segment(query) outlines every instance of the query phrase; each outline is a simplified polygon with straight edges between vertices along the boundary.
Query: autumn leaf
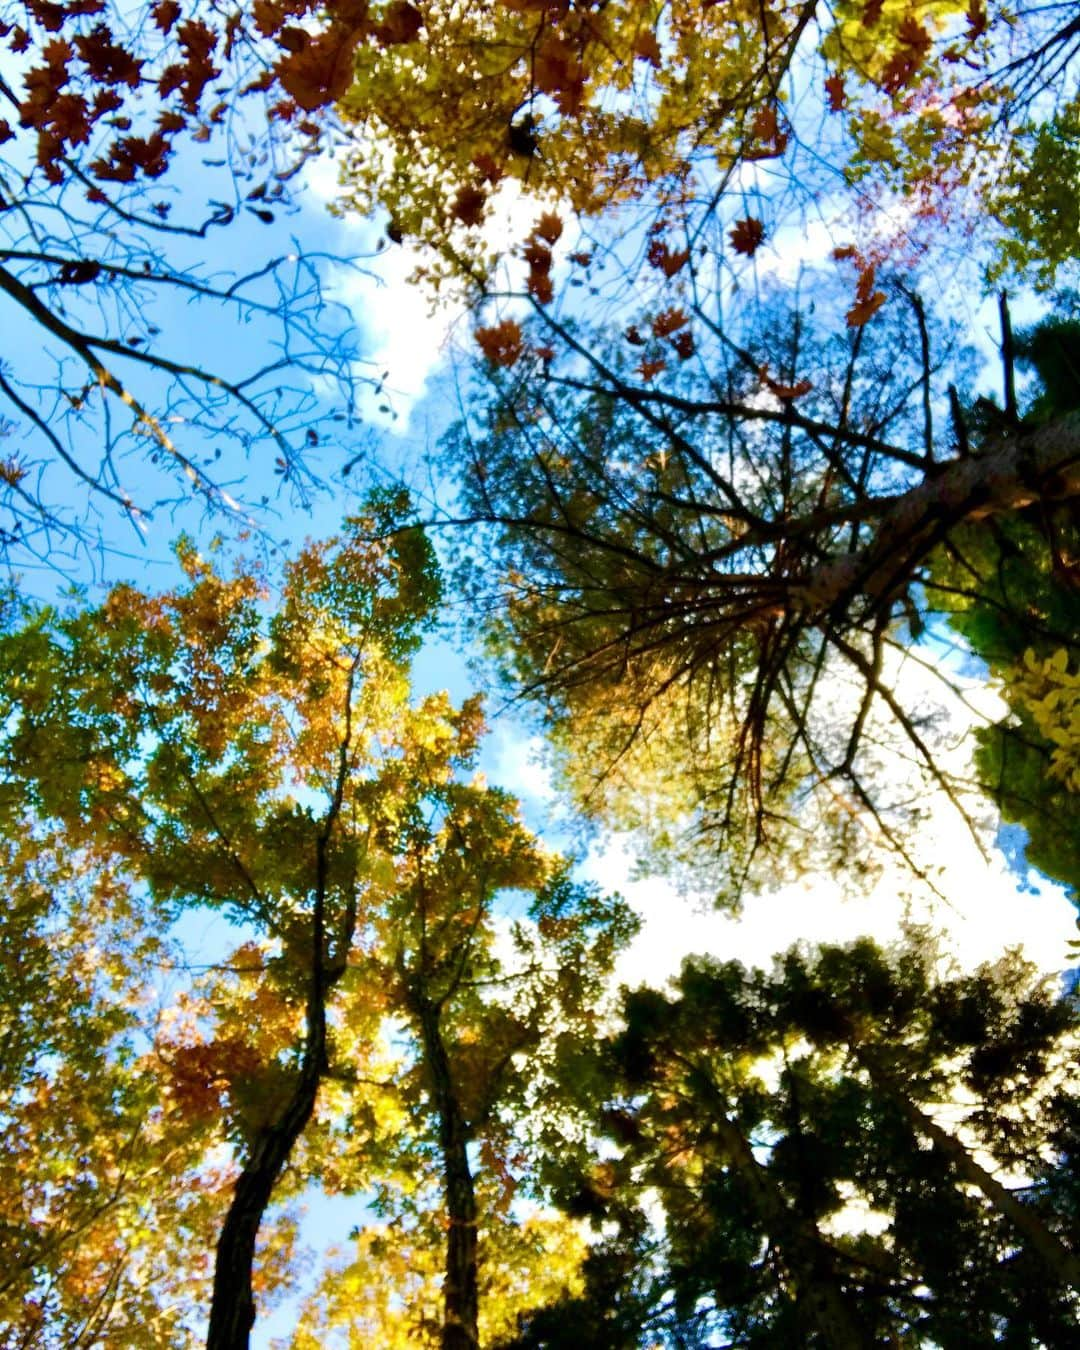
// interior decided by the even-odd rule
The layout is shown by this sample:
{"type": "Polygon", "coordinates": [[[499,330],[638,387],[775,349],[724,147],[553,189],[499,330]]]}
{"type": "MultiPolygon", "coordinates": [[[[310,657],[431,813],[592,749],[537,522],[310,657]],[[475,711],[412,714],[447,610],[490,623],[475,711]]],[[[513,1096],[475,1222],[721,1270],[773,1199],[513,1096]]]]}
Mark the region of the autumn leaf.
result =
{"type": "Polygon", "coordinates": [[[385,12],[381,21],[376,27],[375,32],[380,41],[385,45],[399,45],[415,41],[424,26],[423,14],[407,0],[395,0],[385,12]]]}
{"type": "Polygon", "coordinates": [[[665,359],[652,359],[644,358],[639,364],[636,369],[641,378],[646,381],[650,381],[667,367],[665,359]]]}
{"type": "Polygon", "coordinates": [[[970,42],[976,42],[987,29],[988,20],[985,0],[971,0],[965,13],[965,19],[967,26],[967,35],[970,42]]]}
{"type": "Polygon", "coordinates": [[[467,185],[458,190],[452,209],[453,215],[468,227],[478,227],[484,218],[487,195],[482,189],[467,185]]]}
{"type": "Polygon", "coordinates": [[[522,330],[515,320],[505,320],[496,325],[477,329],[474,334],[475,339],[484,355],[493,366],[506,368],[511,367],[522,357],[524,347],[522,330]]]}
{"type": "Polygon", "coordinates": [[[732,246],[736,253],[753,256],[761,245],[765,237],[764,225],[760,220],[753,218],[746,218],[737,221],[730,232],[729,237],[732,246]]]}
{"type": "Polygon", "coordinates": [[[865,299],[860,299],[847,311],[846,322],[849,327],[862,327],[877,312],[886,301],[886,295],[879,290],[868,294],[865,299]]]}
{"type": "Polygon", "coordinates": [[[844,80],[841,75],[834,73],[825,79],[825,89],[829,111],[838,112],[843,110],[847,103],[844,80]]]}
{"type": "Polygon", "coordinates": [[[696,350],[693,335],[688,329],[676,334],[671,340],[671,344],[681,361],[689,360],[696,350]]]}
{"type": "Polygon", "coordinates": [[[654,239],[650,242],[647,252],[647,260],[652,267],[663,272],[665,276],[669,279],[678,273],[689,260],[690,256],[690,249],[672,251],[666,243],[658,239],[654,239]]]}
{"type": "Polygon", "coordinates": [[[659,69],[662,62],[661,51],[655,33],[648,29],[642,29],[635,38],[633,50],[636,59],[647,61],[655,68],[659,69]]]}
{"type": "Polygon", "coordinates": [[[549,274],[545,272],[534,271],[529,274],[526,285],[528,293],[534,297],[541,304],[549,304],[553,298],[553,284],[549,274]]]}
{"type": "Polygon", "coordinates": [[[540,239],[544,240],[548,245],[554,245],[563,234],[563,222],[557,213],[551,211],[542,213],[534,227],[533,233],[540,239]]]}
{"type": "Polygon", "coordinates": [[[661,338],[669,335],[686,326],[690,319],[681,308],[669,308],[656,316],[652,323],[652,329],[654,336],[661,338]]]}
{"type": "Polygon", "coordinates": [[[624,335],[627,342],[637,346],[645,345],[645,341],[636,325],[631,325],[626,330],[624,335]]]}

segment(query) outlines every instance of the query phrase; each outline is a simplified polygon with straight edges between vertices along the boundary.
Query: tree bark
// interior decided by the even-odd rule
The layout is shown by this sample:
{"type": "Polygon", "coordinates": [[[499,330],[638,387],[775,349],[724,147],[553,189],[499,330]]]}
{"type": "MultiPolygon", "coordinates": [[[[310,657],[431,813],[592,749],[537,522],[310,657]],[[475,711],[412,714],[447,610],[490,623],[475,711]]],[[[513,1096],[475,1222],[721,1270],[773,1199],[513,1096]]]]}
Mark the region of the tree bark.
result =
{"type": "Polygon", "coordinates": [[[850,1303],[837,1281],[829,1255],[814,1225],[793,1212],[766,1168],[759,1163],[743,1134],[721,1111],[712,1122],[733,1166],[746,1185],[770,1237],[776,1244],[793,1282],[797,1306],[809,1332],[815,1330],[832,1350],[871,1350],[874,1342],[859,1326],[850,1303]]]}
{"type": "Polygon", "coordinates": [[[255,1318],[252,1273],[257,1233],[275,1184],[312,1113],[322,1074],[322,1040],[307,1046],[299,1079],[287,1105],[274,1123],[259,1132],[237,1183],[217,1244],[213,1292],[206,1350],[248,1350],[250,1334],[255,1318]]]}
{"type": "MultiPolygon", "coordinates": [[[[1080,1262],[1046,1226],[1035,1212],[977,1162],[962,1142],[942,1127],[890,1082],[885,1082],[888,1095],[899,1106],[915,1129],[926,1136],[939,1148],[962,1179],[977,1188],[996,1210],[1008,1219],[1033,1252],[1038,1256],[1057,1283],[1080,1290],[1080,1262]]],[[[867,1066],[871,1076],[881,1080],[872,1067],[867,1066]]]]}
{"type": "Polygon", "coordinates": [[[439,1140],[442,1159],[444,1194],[448,1221],[446,1247],[442,1350],[478,1350],[478,1313],[477,1212],[473,1179],[467,1155],[468,1131],[455,1087],[439,1023],[439,1006],[421,995],[413,1002],[420,1022],[422,1050],[439,1124],[439,1140]]]}
{"type": "Polygon", "coordinates": [[[1080,417],[1071,414],[1049,424],[988,445],[970,457],[957,459],[927,473],[923,481],[876,507],[872,499],[866,501],[865,517],[877,520],[872,539],[860,549],[815,566],[794,595],[798,610],[812,622],[849,605],[862,595],[873,607],[883,602],[907,581],[948,529],[966,522],[1021,509],[1037,501],[1056,502],[1080,496],[1080,417]]]}

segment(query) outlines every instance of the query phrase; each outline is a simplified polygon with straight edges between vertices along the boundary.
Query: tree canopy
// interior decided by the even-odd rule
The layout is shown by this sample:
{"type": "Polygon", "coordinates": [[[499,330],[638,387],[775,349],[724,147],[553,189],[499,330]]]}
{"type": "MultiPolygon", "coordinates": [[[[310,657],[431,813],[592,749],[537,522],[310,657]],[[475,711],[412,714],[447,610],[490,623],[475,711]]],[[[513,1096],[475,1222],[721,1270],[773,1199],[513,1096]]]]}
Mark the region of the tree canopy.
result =
{"type": "MultiPolygon", "coordinates": [[[[738,961],[739,946],[689,956],[670,986],[616,987],[640,915],[543,841],[507,783],[487,782],[483,696],[450,697],[466,660],[542,738],[563,825],[622,831],[641,872],[664,871],[736,912],[779,890],[813,899],[824,876],[855,903],[890,865],[950,919],[922,826],[945,817],[990,851],[999,822],[1024,827],[1027,863],[1080,890],[1079,328],[1076,295],[1080,21],[1074,7],[977,0],[663,0],[260,0],[248,7],[201,0],[0,0],[0,440],[0,837],[0,1347],[246,1350],[285,1308],[294,1346],[653,1350],[697,1347],[1072,1346],[1078,1317],[1076,983],[1011,951],[976,969],[929,928],[841,945],[774,932],[772,967],[738,961]],[[454,407],[432,400],[429,445],[361,441],[357,392],[394,383],[367,363],[370,323],[343,279],[398,247],[430,303],[460,312],[454,407]],[[331,257],[304,193],[321,158],[339,174],[338,216],[364,223],[372,257],[331,257]],[[160,582],[123,580],[115,526],[182,532],[160,582]],[[313,507],[319,538],[271,551],[269,521],[313,507]],[[311,1228],[341,1223],[322,1262],[309,1265],[311,1228]]],[[[649,957],[669,969],[682,931],[674,892],[649,957]]]]}

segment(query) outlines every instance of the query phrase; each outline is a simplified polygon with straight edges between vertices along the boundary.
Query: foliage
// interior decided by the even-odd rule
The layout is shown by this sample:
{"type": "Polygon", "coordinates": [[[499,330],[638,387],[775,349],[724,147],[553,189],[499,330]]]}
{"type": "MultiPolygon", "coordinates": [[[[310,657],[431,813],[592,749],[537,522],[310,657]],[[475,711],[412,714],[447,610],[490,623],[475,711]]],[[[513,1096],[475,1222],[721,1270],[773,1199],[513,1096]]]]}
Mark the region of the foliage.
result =
{"type": "MultiPolygon", "coordinates": [[[[949,614],[949,622],[999,682],[1009,715],[980,733],[976,761],[981,780],[1009,820],[1021,823],[1029,833],[1028,860],[1048,875],[1080,889],[1080,857],[1076,852],[1078,796],[1072,769],[1075,753],[1072,682],[1077,659],[1078,609],[1076,575],[1076,528],[1071,507],[1040,503],[1003,518],[970,523],[954,533],[931,569],[929,583],[932,602],[949,614]]],[[[1017,339],[1017,354],[1036,376],[1023,415],[1023,425],[1052,426],[1076,410],[1076,323],[1065,315],[1051,317],[1017,339]]],[[[984,415],[1002,416],[993,405],[986,405],[984,415]]]]}
{"type": "Polygon", "coordinates": [[[79,573],[127,522],[140,544],[157,517],[190,502],[240,527],[270,502],[269,483],[287,487],[297,505],[306,505],[327,468],[318,466],[316,447],[331,448],[352,425],[355,391],[363,379],[351,317],[325,294],[330,259],[284,240],[269,249],[251,236],[295,215],[293,180],[318,147],[325,128],[283,93],[297,55],[281,31],[303,15],[304,6],[225,9],[199,0],[165,0],[134,12],[105,0],[60,4],[6,0],[0,10],[5,59],[0,101],[0,302],[9,339],[0,381],[0,547],[22,564],[30,557],[79,573]],[[257,490],[249,477],[252,451],[265,463],[257,490]]]}
{"type": "MultiPolygon", "coordinates": [[[[440,595],[433,552],[397,494],[376,494],[340,539],[308,547],[289,565],[273,608],[264,575],[240,566],[229,576],[185,540],[177,550],[187,583],[161,595],[118,585],[100,606],[41,611],[12,601],[2,642],[4,805],[56,831],[78,862],[71,874],[109,899],[139,893],[156,924],[208,905],[244,925],[245,941],[181,993],[138,1065],[144,1095],[112,1125],[110,1105],[131,1065],[119,1039],[128,1024],[102,991],[104,1030],[81,1036],[78,1002],[68,1001],[64,1035],[78,1038],[79,1056],[35,1026],[27,1055],[57,1055],[61,1072],[78,1074],[87,1054],[108,1070],[71,1119],[92,1131],[127,1131],[138,1174],[161,1170],[151,1139],[175,1159],[193,1131],[193,1166],[208,1168],[213,1144],[228,1140],[239,1166],[229,1200],[208,1187],[204,1223],[220,1224],[209,1344],[247,1345],[253,1296],[290,1272],[272,1248],[253,1270],[256,1238],[272,1196],[285,1199],[313,1181],[349,1194],[384,1185],[388,1210],[412,1216],[412,1240],[443,1252],[447,1326],[456,1322],[451,1262],[460,1259],[476,1300],[478,1215],[474,1173],[481,1177],[480,1252],[493,1251],[485,1286],[501,1292],[484,1325],[507,1324],[530,1296],[520,1266],[541,1260],[545,1224],[518,1232],[507,1216],[516,1189],[539,1191],[518,1163],[523,1117],[554,1105],[549,1046],[557,1034],[587,1035],[596,1023],[605,973],[634,926],[624,906],[577,886],[521,823],[512,797],[466,777],[483,727],[476,698],[455,709],[443,693],[411,703],[407,668],[440,595]],[[451,1221],[445,1228],[427,1211],[434,1192],[451,1221]],[[140,1131],[138,1110],[155,1122],[149,1140],[140,1131]],[[512,922],[514,897],[530,899],[512,922]]],[[[95,913],[74,888],[71,914],[84,937],[95,913]]],[[[58,1227],[84,1206],[76,1167],[58,1227]]],[[[60,1135],[55,1166],[66,1168],[76,1141],[60,1135]]],[[[30,838],[12,868],[37,856],[30,838]]]]}
{"type": "MultiPolygon", "coordinates": [[[[1077,1012],[1013,956],[971,975],[937,974],[934,950],[919,942],[888,954],[865,939],[852,947],[788,952],[769,973],[701,958],[688,962],[671,994],[644,989],[627,995],[625,1031],[608,1044],[612,1078],[601,1119],[618,1156],[588,1182],[598,1219],[629,1223],[624,1298],[646,1271],[631,1215],[653,1195],[663,1208],[662,1238],[645,1281],[652,1298],[637,1304],[638,1331],[604,1344],[662,1344],[816,1345],[923,1344],[1069,1345],[1075,1336],[1077,1265],[1068,1217],[1070,1135],[1076,1090],[1072,1056],[1077,1012]]],[[[516,1345],[561,1346],[579,1310],[573,1303],[537,1314],[516,1345]]]]}

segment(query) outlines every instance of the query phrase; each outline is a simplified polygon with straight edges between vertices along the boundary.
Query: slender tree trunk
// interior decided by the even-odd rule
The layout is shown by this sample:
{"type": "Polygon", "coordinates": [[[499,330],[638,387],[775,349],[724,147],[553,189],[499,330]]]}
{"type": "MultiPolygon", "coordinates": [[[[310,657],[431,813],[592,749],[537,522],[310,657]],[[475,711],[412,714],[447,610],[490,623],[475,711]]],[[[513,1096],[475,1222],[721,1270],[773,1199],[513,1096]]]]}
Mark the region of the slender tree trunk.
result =
{"type": "Polygon", "coordinates": [[[442,1350],[478,1350],[478,1327],[477,1211],[473,1179],[467,1156],[468,1130],[455,1089],[440,1027],[438,1006],[421,996],[415,1003],[420,1022],[424,1060],[439,1121],[439,1134],[448,1225],[446,1248],[442,1350]]]}
{"type": "Polygon", "coordinates": [[[1047,1271],[1057,1283],[1080,1290],[1080,1259],[1066,1248],[1035,1212],[977,1162],[962,1142],[942,1127],[917,1105],[889,1075],[878,1067],[869,1056],[859,1053],[857,1057],[875,1082],[884,1087],[889,1097],[902,1111],[915,1129],[930,1139],[946,1157],[961,1179],[977,1188],[996,1210],[1010,1222],[1029,1247],[1043,1262],[1047,1271]]]}
{"type": "Polygon", "coordinates": [[[713,1124],[733,1166],[746,1185],[770,1237],[776,1244],[793,1283],[796,1302],[807,1329],[820,1335],[831,1350],[871,1350],[874,1342],[859,1326],[851,1304],[839,1284],[828,1253],[815,1226],[794,1212],[765,1167],[758,1162],[743,1134],[722,1112],[718,1112],[713,1124]]]}
{"type": "Polygon", "coordinates": [[[213,1291],[206,1350],[248,1350],[250,1333],[255,1320],[252,1274],[257,1233],[275,1185],[314,1108],[324,1064],[325,1028],[324,1020],[314,1039],[309,1035],[299,1077],[288,1103],[273,1124],[259,1131],[237,1183],[217,1245],[213,1291]]]}

